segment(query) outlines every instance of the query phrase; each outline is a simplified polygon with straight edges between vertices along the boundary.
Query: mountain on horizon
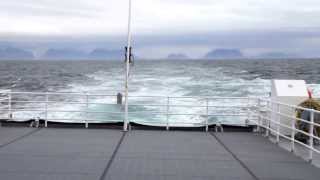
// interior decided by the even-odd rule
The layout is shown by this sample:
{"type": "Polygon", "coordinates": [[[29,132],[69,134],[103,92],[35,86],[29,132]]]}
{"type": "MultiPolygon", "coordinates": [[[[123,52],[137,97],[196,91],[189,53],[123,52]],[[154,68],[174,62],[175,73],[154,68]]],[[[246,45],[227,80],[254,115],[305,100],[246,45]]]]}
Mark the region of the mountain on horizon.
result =
{"type": "Polygon", "coordinates": [[[169,54],[167,57],[167,59],[177,60],[180,59],[189,59],[189,58],[186,54],[180,53],[171,53],[173,54],[169,54]]]}
{"type": "Polygon", "coordinates": [[[213,50],[207,53],[204,58],[207,59],[237,59],[242,58],[244,57],[242,53],[239,49],[217,49],[213,50]]]}
{"type": "MultiPolygon", "coordinates": [[[[118,60],[124,59],[125,54],[123,50],[119,49],[112,49],[96,48],[91,51],[85,50],[79,50],[71,48],[50,48],[43,54],[36,53],[38,50],[30,51],[19,46],[5,42],[0,42],[0,60],[35,60],[33,59],[42,60],[118,60]]],[[[304,57],[296,54],[278,51],[272,51],[261,53],[257,55],[251,56],[247,56],[243,55],[240,49],[223,49],[221,48],[212,50],[203,56],[204,59],[219,59],[223,60],[234,59],[245,59],[243,58],[252,59],[286,59],[302,58],[304,57]]],[[[183,52],[174,52],[169,54],[165,59],[170,60],[187,60],[194,59],[189,57],[183,52]]],[[[148,60],[153,58],[141,57],[138,59],[144,59],[148,60]]]]}
{"type": "Polygon", "coordinates": [[[123,58],[123,52],[119,50],[110,50],[104,49],[98,48],[100,49],[95,49],[92,51],[88,53],[85,52],[80,50],[70,49],[48,49],[42,57],[42,59],[49,60],[114,60],[123,58]]]}
{"type": "Polygon", "coordinates": [[[277,59],[282,59],[291,58],[295,58],[299,57],[297,55],[281,52],[266,52],[268,53],[263,53],[257,56],[259,57],[256,58],[262,58],[277,59]]]}
{"type": "Polygon", "coordinates": [[[68,60],[83,59],[87,59],[87,54],[79,50],[71,49],[48,49],[42,57],[43,59],[56,60],[68,60]]]}
{"type": "Polygon", "coordinates": [[[96,59],[101,60],[99,59],[114,60],[123,59],[124,57],[124,52],[120,50],[110,50],[104,49],[98,48],[100,49],[95,49],[90,53],[89,53],[88,57],[91,59],[96,59]]]}
{"type": "Polygon", "coordinates": [[[33,53],[19,48],[7,47],[6,48],[0,49],[0,59],[3,60],[32,60],[34,59],[34,55],[33,53]]]}

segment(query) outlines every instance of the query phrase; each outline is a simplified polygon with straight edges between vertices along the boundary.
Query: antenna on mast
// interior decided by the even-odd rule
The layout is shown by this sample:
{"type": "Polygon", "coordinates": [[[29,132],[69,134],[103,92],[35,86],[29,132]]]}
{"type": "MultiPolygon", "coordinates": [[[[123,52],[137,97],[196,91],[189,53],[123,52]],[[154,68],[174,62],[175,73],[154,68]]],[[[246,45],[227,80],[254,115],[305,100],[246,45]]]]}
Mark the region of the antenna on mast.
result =
{"type": "Polygon", "coordinates": [[[123,130],[126,131],[127,131],[128,127],[128,88],[129,80],[130,68],[130,64],[132,61],[132,56],[131,37],[131,24],[132,6],[132,0],[129,0],[129,4],[128,19],[128,28],[127,41],[127,45],[125,48],[126,54],[125,59],[126,69],[125,86],[125,110],[124,123],[123,130]]]}

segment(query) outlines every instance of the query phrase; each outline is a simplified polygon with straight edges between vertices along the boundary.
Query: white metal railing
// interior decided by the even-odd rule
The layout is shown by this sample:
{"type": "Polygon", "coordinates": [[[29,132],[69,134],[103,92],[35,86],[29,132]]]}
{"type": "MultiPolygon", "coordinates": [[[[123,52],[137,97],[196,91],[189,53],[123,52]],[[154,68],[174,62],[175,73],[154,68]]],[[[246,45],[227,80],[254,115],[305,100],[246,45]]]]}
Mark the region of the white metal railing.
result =
{"type": "MultiPolygon", "coordinates": [[[[236,125],[248,125],[251,119],[258,118],[250,111],[257,109],[256,98],[244,97],[194,97],[190,96],[182,97],[154,96],[129,96],[129,122],[141,123],[145,125],[162,126],[168,130],[172,127],[177,126],[203,126],[208,131],[210,124],[221,123],[228,123],[236,125]],[[222,122],[228,118],[234,121],[222,122]]],[[[17,121],[22,120],[39,119],[43,119],[47,128],[49,122],[71,122],[84,123],[86,128],[90,123],[111,122],[123,122],[124,116],[124,111],[123,106],[116,104],[117,95],[105,94],[77,93],[51,92],[17,92],[8,91],[0,93],[4,98],[0,99],[0,112],[2,112],[2,119],[7,119],[17,121]]]]}
{"type": "MultiPolygon", "coordinates": [[[[268,98],[250,97],[223,97],[191,96],[179,97],[157,96],[129,96],[129,121],[146,125],[164,127],[168,130],[172,127],[203,127],[207,132],[210,125],[215,124],[252,125],[256,125],[258,131],[264,130],[266,136],[274,135],[277,143],[283,138],[290,141],[291,150],[295,152],[295,145],[298,144],[308,149],[309,153],[308,159],[312,161],[314,152],[320,154],[320,149],[314,146],[314,141],[320,141],[320,137],[314,134],[314,130],[320,126],[315,120],[316,115],[320,115],[320,111],[310,109],[283,103],[274,101],[268,98]],[[310,113],[310,119],[297,118],[295,114],[296,110],[302,110],[310,113]],[[308,131],[299,130],[296,126],[297,121],[307,124],[308,131]],[[298,132],[307,137],[309,143],[305,143],[295,137],[298,132]]],[[[28,119],[43,119],[45,123],[45,127],[48,127],[48,122],[71,122],[84,123],[86,128],[92,123],[111,122],[124,122],[124,112],[123,105],[117,105],[117,95],[105,94],[77,93],[49,92],[22,92],[0,91],[0,111],[2,118],[15,121],[19,120],[20,113],[24,113],[22,118],[28,119]]]]}
{"type": "Polygon", "coordinates": [[[301,107],[271,100],[269,99],[258,98],[258,104],[264,103],[264,106],[259,106],[258,116],[258,120],[252,120],[258,126],[258,130],[265,129],[265,136],[274,135],[275,137],[276,143],[280,143],[280,138],[290,141],[290,148],[292,152],[295,152],[296,147],[295,146],[297,143],[303,147],[308,149],[308,160],[311,162],[313,159],[313,153],[317,153],[320,154],[320,149],[315,147],[315,140],[320,141],[319,135],[315,133],[315,128],[320,128],[320,124],[315,122],[315,116],[320,117],[320,111],[315,110],[301,107]],[[296,117],[295,112],[300,111],[305,111],[309,113],[309,119],[304,119],[296,117]],[[306,123],[307,131],[302,130],[297,127],[297,122],[306,123]],[[297,139],[296,136],[299,133],[306,138],[307,142],[303,142],[301,139],[297,139]]]}

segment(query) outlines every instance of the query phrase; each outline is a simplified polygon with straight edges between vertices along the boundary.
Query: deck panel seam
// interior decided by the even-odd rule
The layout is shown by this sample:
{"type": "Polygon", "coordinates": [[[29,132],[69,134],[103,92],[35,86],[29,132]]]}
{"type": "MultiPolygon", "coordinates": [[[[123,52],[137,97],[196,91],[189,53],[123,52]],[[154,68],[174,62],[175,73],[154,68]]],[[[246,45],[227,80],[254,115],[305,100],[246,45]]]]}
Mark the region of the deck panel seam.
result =
{"type": "Polygon", "coordinates": [[[220,144],[222,145],[224,149],[230,153],[235,160],[239,162],[242,167],[256,180],[260,180],[259,179],[250,169],[245,163],[238,158],[236,154],[232,152],[230,148],[226,147],[228,146],[224,144],[221,139],[218,138],[214,133],[210,132],[210,133],[219,143],[220,144]]]}
{"type": "Polygon", "coordinates": [[[34,130],[23,135],[13,139],[13,140],[10,141],[6,143],[0,145],[0,149],[5,147],[16,142],[21,140],[32,135],[33,134],[41,130],[43,128],[38,128],[34,130]]]}
{"type": "Polygon", "coordinates": [[[126,135],[126,131],[125,133],[124,131],[119,141],[116,146],[115,150],[113,151],[112,155],[109,160],[102,174],[99,179],[100,180],[104,180],[109,171],[110,168],[117,154],[124,139],[126,135]]]}

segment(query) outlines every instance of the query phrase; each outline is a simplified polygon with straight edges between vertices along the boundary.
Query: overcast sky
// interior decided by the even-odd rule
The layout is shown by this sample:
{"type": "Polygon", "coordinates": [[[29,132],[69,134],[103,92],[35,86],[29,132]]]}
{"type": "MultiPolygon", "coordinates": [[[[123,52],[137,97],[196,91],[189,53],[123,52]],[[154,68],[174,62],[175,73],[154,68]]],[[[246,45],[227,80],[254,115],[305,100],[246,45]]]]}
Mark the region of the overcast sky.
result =
{"type": "MultiPolygon", "coordinates": [[[[133,24],[134,44],[139,55],[151,57],[163,57],[172,52],[181,52],[193,57],[199,57],[208,51],[215,48],[239,48],[247,55],[252,56],[263,52],[278,51],[305,56],[320,56],[319,46],[320,42],[320,0],[315,0],[133,0],[133,24]]],[[[39,52],[49,47],[71,47],[88,50],[98,47],[104,47],[110,49],[118,49],[124,46],[126,33],[128,0],[4,0],[0,4],[0,41],[13,43],[15,45],[31,49],[39,52]]]]}

